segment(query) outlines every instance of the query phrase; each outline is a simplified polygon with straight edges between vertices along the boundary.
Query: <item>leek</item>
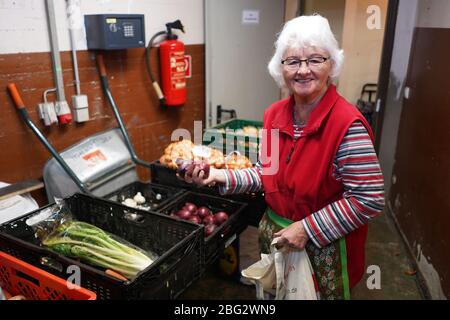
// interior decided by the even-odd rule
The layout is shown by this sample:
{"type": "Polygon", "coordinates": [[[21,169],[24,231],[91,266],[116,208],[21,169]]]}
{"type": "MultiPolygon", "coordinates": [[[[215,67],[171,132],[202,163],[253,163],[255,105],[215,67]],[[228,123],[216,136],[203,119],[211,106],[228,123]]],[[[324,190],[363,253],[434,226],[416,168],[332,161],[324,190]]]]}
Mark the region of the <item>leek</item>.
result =
{"type": "Polygon", "coordinates": [[[110,235],[101,229],[90,224],[78,221],[69,221],[68,223],[60,225],[51,235],[42,241],[43,245],[65,256],[79,259],[100,267],[113,270],[121,274],[129,279],[136,277],[138,273],[147,268],[154,260],[147,255],[140,251],[115,239],[110,235]]]}

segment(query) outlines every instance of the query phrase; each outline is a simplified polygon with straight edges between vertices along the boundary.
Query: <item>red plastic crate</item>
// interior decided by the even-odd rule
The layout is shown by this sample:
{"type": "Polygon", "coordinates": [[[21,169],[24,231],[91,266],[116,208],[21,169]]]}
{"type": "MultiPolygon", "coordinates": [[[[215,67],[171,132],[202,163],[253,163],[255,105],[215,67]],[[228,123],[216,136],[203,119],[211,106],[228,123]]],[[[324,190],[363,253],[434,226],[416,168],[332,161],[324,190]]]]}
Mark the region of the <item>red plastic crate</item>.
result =
{"type": "Polygon", "coordinates": [[[65,280],[51,274],[3,252],[0,251],[0,286],[13,296],[20,295],[24,296],[28,300],[96,300],[96,293],[86,289],[82,288],[69,289],[65,280]]]}

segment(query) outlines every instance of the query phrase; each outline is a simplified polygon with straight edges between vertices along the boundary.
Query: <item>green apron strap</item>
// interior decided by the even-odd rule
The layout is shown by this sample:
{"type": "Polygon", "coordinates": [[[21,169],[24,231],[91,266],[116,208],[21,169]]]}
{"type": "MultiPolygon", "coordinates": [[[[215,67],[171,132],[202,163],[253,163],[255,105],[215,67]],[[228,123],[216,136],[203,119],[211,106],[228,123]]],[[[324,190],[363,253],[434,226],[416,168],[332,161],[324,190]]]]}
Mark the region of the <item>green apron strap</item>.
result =
{"type": "Polygon", "coordinates": [[[350,300],[349,278],[348,273],[347,267],[347,263],[346,244],[345,237],[343,237],[339,240],[341,264],[343,285],[344,297],[345,300],[350,300]]]}
{"type": "Polygon", "coordinates": [[[266,211],[267,214],[270,220],[271,220],[277,225],[282,228],[286,228],[288,226],[293,223],[293,221],[286,218],[282,217],[275,213],[272,209],[268,207],[266,211]]]}

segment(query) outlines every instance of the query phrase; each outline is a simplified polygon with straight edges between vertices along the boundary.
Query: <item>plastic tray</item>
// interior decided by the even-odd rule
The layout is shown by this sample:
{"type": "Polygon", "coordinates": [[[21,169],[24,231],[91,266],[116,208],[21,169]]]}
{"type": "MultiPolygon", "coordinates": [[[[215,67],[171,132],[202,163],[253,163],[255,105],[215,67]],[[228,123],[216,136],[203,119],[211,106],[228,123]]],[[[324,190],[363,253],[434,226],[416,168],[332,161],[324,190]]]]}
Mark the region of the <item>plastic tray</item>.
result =
{"type": "Polygon", "coordinates": [[[121,203],[127,198],[132,198],[138,193],[136,192],[141,192],[142,196],[146,199],[146,203],[142,204],[146,207],[145,210],[155,211],[159,208],[164,206],[172,200],[182,194],[186,190],[178,188],[160,185],[153,183],[146,183],[138,181],[128,185],[102,198],[121,203]],[[161,199],[158,200],[156,197],[157,194],[161,195],[161,199]]]}
{"type": "Polygon", "coordinates": [[[168,215],[181,209],[187,201],[193,203],[199,207],[204,206],[208,207],[213,212],[224,211],[229,215],[229,219],[221,225],[209,236],[204,238],[205,243],[204,258],[205,265],[208,265],[215,261],[223,251],[246,227],[245,221],[243,215],[246,205],[245,203],[230,200],[204,194],[191,192],[188,191],[168,205],[160,210],[161,213],[168,215]]]}
{"type": "Polygon", "coordinates": [[[96,300],[96,294],[89,290],[82,288],[75,288],[69,289],[66,281],[47,272],[0,251],[0,286],[14,296],[21,295],[27,300],[96,300]]]}
{"type": "Polygon", "coordinates": [[[0,242],[3,251],[22,260],[39,267],[61,278],[66,279],[70,276],[67,272],[69,266],[78,265],[81,271],[81,286],[96,293],[98,299],[175,299],[194,281],[198,279],[202,273],[203,245],[203,229],[198,225],[184,221],[178,221],[160,214],[129,208],[122,205],[81,194],[77,194],[65,200],[76,219],[93,224],[132,243],[145,250],[149,250],[159,255],[158,259],[133,280],[124,282],[108,275],[101,269],[61,255],[39,245],[26,221],[29,217],[49,207],[45,207],[21,218],[0,226],[0,242]],[[134,219],[129,219],[130,214],[134,214],[134,219]]]}
{"type": "Polygon", "coordinates": [[[258,193],[248,193],[232,195],[220,195],[218,191],[217,187],[199,187],[194,184],[189,184],[177,178],[175,170],[173,170],[163,165],[158,161],[151,162],[151,180],[156,183],[181,188],[195,192],[216,196],[235,201],[247,203],[244,214],[242,215],[247,224],[257,227],[262,216],[266,209],[267,205],[264,199],[264,194],[260,192],[258,193]]]}

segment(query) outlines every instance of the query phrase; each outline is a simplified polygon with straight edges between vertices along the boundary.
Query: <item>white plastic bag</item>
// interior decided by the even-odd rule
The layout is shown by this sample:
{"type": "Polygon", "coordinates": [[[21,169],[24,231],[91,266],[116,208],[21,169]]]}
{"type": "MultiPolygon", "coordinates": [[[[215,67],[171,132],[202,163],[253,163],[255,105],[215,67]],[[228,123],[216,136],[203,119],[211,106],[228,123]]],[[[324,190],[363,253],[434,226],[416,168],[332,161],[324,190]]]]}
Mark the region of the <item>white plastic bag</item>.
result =
{"type": "Polygon", "coordinates": [[[241,272],[241,275],[252,283],[256,285],[256,296],[258,300],[269,300],[271,296],[275,296],[277,287],[276,278],[276,272],[274,260],[274,253],[270,254],[261,254],[261,259],[241,272]]]}
{"type": "Polygon", "coordinates": [[[275,238],[271,244],[271,254],[261,254],[261,260],[255,263],[242,271],[242,276],[246,278],[256,286],[256,295],[258,300],[268,300],[272,299],[279,300],[317,300],[318,296],[315,287],[313,277],[313,270],[308,257],[307,253],[303,250],[292,249],[285,246],[279,249],[276,245],[279,238],[275,238]]]}

